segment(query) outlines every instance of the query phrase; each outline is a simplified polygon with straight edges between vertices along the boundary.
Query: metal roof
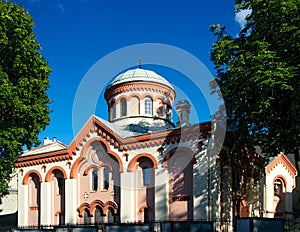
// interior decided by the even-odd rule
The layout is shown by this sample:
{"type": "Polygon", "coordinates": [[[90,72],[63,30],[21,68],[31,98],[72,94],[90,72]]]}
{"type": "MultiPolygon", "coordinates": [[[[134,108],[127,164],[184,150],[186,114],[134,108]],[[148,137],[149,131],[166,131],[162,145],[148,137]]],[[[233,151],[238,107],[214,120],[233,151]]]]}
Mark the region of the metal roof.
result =
{"type": "Polygon", "coordinates": [[[129,70],[117,76],[109,86],[109,87],[117,85],[123,83],[137,81],[152,82],[162,84],[167,86],[174,90],[173,86],[164,78],[158,74],[153,71],[149,70],[142,69],[140,68],[136,68],[138,69],[129,70]]]}

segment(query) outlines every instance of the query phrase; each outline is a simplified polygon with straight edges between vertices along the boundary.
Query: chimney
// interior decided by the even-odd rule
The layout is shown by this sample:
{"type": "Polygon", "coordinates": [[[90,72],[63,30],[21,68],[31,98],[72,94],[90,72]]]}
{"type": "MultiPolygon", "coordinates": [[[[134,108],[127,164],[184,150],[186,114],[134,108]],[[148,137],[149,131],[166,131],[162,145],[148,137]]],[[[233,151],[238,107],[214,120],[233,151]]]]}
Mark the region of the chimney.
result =
{"type": "Polygon", "coordinates": [[[180,100],[182,101],[178,101],[176,105],[176,110],[178,117],[178,121],[175,125],[179,127],[186,126],[190,125],[189,117],[190,113],[190,103],[186,100],[180,100]]]}
{"type": "Polygon", "coordinates": [[[43,145],[47,145],[52,143],[54,142],[50,139],[48,138],[50,137],[46,137],[45,139],[44,137],[43,145]]]}

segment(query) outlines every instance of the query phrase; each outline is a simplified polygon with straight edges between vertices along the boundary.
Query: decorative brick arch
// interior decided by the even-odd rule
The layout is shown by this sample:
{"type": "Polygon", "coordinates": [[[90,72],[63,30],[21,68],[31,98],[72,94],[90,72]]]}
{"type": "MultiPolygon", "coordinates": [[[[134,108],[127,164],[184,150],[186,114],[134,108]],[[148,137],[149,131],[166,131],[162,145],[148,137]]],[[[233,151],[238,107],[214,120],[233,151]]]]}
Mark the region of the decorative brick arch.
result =
{"type": "Polygon", "coordinates": [[[141,99],[141,98],[140,94],[134,93],[133,93],[128,96],[127,97],[128,101],[132,101],[131,100],[133,97],[138,98],[139,102],[141,99]]]}
{"type": "Polygon", "coordinates": [[[91,216],[90,205],[87,203],[82,203],[77,209],[77,210],[79,213],[79,217],[83,217],[85,209],[86,210],[87,210],[89,214],[89,216],[91,216]]]}
{"type": "Polygon", "coordinates": [[[115,97],[115,102],[116,104],[120,104],[120,101],[123,97],[127,102],[128,100],[128,96],[124,94],[119,95],[116,99],[115,97]]]}
{"type": "Polygon", "coordinates": [[[42,182],[42,177],[41,175],[38,171],[34,170],[30,170],[32,171],[27,172],[24,177],[22,183],[23,185],[27,185],[29,181],[29,178],[31,174],[36,174],[38,176],[39,180],[39,182],[42,182]]]}
{"type": "Polygon", "coordinates": [[[113,172],[113,170],[110,164],[106,163],[102,163],[98,165],[98,169],[101,170],[102,168],[106,168],[110,171],[108,172],[113,172]]]}
{"type": "Polygon", "coordinates": [[[93,169],[99,170],[98,166],[94,164],[91,165],[87,167],[87,168],[83,173],[84,176],[88,175],[89,171],[93,169]]]}
{"type": "Polygon", "coordinates": [[[82,157],[79,157],[74,163],[72,166],[70,174],[70,179],[73,179],[77,177],[77,170],[78,170],[81,163],[82,163],[83,159],[82,157]]]}
{"type": "Polygon", "coordinates": [[[109,108],[113,106],[113,104],[116,104],[116,98],[114,98],[110,100],[108,106],[109,108]]]}
{"type": "Polygon", "coordinates": [[[275,186],[275,182],[278,178],[279,179],[283,182],[283,190],[282,188],[283,193],[286,193],[287,192],[288,182],[286,178],[282,175],[276,175],[273,180],[273,186],[275,186]]]}
{"type": "Polygon", "coordinates": [[[86,142],[86,143],[82,149],[80,157],[75,161],[71,169],[70,176],[71,179],[73,179],[77,178],[77,172],[80,165],[84,159],[83,160],[83,155],[90,149],[90,145],[95,141],[99,141],[105,147],[108,154],[114,157],[117,161],[120,167],[119,170],[119,172],[123,172],[123,164],[121,158],[115,152],[111,151],[109,146],[106,140],[103,138],[95,137],[97,138],[93,138],[86,142]]]}
{"type": "Polygon", "coordinates": [[[143,153],[139,154],[132,158],[128,165],[128,167],[127,171],[130,172],[134,170],[135,164],[136,164],[138,159],[143,157],[148,158],[152,161],[153,165],[153,168],[157,168],[158,167],[158,163],[156,159],[150,154],[146,153],[143,153]]]}
{"type": "Polygon", "coordinates": [[[144,93],[143,96],[142,94],[140,99],[144,101],[146,97],[147,98],[150,98],[153,102],[154,99],[152,95],[148,93],[144,93]]]}
{"type": "Polygon", "coordinates": [[[278,179],[282,179],[284,183],[286,189],[288,183],[286,179],[283,175],[276,175],[273,180],[273,185],[274,185],[276,180],[278,179]]]}
{"type": "Polygon", "coordinates": [[[139,212],[144,212],[146,210],[144,209],[148,209],[150,208],[146,205],[142,205],[144,206],[140,207],[139,212]]]}
{"type": "Polygon", "coordinates": [[[102,209],[102,213],[104,213],[104,209],[105,205],[101,200],[95,200],[91,202],[90,206],[90,210],[91,214],[94,214],[94,212],[96,208],[96,207],[100,207],[102,209]]]}
{"type": "Polygon", "coordinates": [[[114,210],[114,214],[117,214],[118,212],[118,206],[115,202],[111,201],[107,201],[104,205],[103,212],[103,214],[107,215],[109,208],[112,208],[114,210]]]}
{"type": "Polygon", "coordinates": [[[184,154],[189,154],[191,155],[192,163],[195,164],[197,163],[195,153],[194,155],[193,151],[188,148],[184,147],[178,147],[171,150],[171,151],[167,153],[168,154],[164,157],[163,161],[163,165],[161,166],[166,167],[168,166],[168,162],[171,157],[177,152],[186,153],[184,154]]]}
{"type": "Polygon", "coordinates": [[[45,182],[50,182],[51,178],[52,175],[54,170],[58,170],[62,172],[64,179],[67,179],[67,175],[65,171],[62,167],[56,166],[54,167],[52,167],[47,173],[45,178],[45,182]]]}
{"type": "Polygon", "coordinates": [[[63,215],[63,212],[60,210],[56,212],[55,215],[56,216],[63,215]]]}

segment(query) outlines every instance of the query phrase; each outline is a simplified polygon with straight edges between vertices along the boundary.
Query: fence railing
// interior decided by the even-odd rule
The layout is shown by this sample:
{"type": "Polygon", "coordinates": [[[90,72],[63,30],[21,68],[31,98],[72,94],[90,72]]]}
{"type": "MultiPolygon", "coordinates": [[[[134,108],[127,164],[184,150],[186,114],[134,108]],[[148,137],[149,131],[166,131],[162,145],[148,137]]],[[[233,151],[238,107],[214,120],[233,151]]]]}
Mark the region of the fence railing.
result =
{"type": "Polygon", "coordinates": [[[92,224],[58,225],[50,225],[28,226],[17,227],[17,226],[0,226],[0,232],[5,232],[12,231],[16,232],[23,231],[37,232],[41,231],[66,232],[64,231],[89,232],[100,232],[123,231],[128,231],[133,232],[137,231],[146,232],[164,232],[191,231],[208,232],[221,231],[218,229],[222,223],[225,232],[229,232],[232,231],[224,228],[230,228],[231,222],[229,221],[213,220],[215,221],[197,220],[198,221],[192,220],[194,221],[155,221],[132,223],[96,223],[92,224]]]}
{"type": "MultiPolygon", "coordinates": [[[[31,232],[74,232],[97,232],[128,231],[133,232],[137,231],[144,232],[168,232],[187,231],[195,232],[193,231],[202,232],[235,232],[232,221],[216,219],[211,221],[202,220],[194,221],[154,221],[143,223],[97,223],[93,224],[55,225],[50,225],[28,226],[19,227],[14,225],[8,226],[0,226],[0,232],[20,232],[24,231],[31,232]]],[[[284,232],[300,232],[300,221],[292,220],[284,220],[284,232]]]]}

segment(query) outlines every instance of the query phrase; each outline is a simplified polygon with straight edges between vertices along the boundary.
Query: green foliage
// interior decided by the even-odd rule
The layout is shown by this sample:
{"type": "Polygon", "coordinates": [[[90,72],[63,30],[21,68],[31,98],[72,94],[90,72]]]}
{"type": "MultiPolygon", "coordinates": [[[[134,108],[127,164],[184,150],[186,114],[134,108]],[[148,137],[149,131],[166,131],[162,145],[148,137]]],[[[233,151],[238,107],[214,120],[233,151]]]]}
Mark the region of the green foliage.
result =
{"type": "MultiPolygon", "coordinates": [[[[218,39],[213,45],[211,52],[211,59],[214,63],[217,75],[216,80],[222,93],[226,106],[226,116],[228,121],[229,129],[235,133],[237,138],[243,137],[247,147],[251,148],[258,144],[263,150],[271,155],[276,155],[282,151],[286,153],[298,153],[299,149],[300,125],[300,79],[299,75],[300,55],[300,33],[299,0],[236,0],[236,11],[251,9],[251,14],[246,17],[247,23],[237,38],[227,34],[225,28],[218,25],[210,27],[218,39]]],[[[212,90],[216,90],[216,86],[212,86],[212,90]]]]}
{"type": "Polygon", "coordinates": [[[33,146],[39,144],[37,136],[49,123],[49,116],[50,110],[48,106],[50,101],[46,92],[49,86],[49,80],[50,68],[40,52],[41,46],[37,43],[33,28],[34,24],[31,16],[20,6],[14,3],[0,1],[0,197],[4,194],[12,172],[15,158],[19,156],[25,146],[29,149],[33,146]]]}

